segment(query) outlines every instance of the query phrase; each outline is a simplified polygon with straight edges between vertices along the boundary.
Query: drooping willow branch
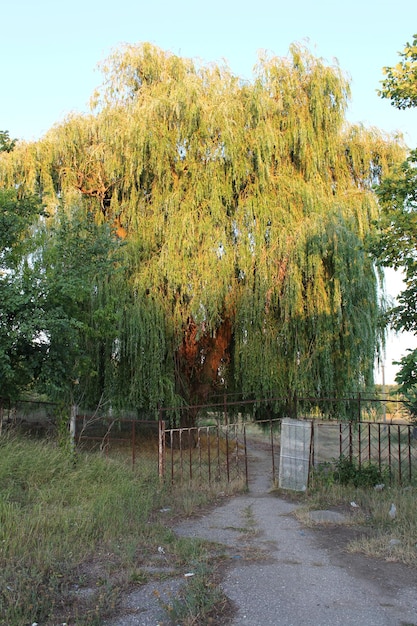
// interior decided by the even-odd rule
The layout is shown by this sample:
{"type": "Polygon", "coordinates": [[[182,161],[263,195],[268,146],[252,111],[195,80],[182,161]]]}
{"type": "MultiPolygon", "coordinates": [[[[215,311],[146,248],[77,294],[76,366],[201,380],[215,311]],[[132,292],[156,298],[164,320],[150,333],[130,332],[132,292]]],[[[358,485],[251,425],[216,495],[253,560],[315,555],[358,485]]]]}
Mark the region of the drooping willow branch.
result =
{"type": "Polygon", "coordinates": [[[40,143],[17,146],[12,153],[1,156],[1,181],[10,186],[18,179],[41,192],[45,202],[53,207],[58,201],[70,210],[74,201],[115,227],[126,242],[123,277],[109,287],[117,294],[119,326],[113,349],[107,351],[107,386],[118,402],[154,411],[160,403],[181,403],[180,399],[201,398],[220,386],[256,396],[350,390],[371,386],[374,357],[379,345],[379,307],[375,271],[362,246],[379,210],[371,187],[403,157],[401,145],[375,130],[347,124],[345,116],[350,86],[340,69],[312,56],[307,50],[294,45],[288,58],[260,57],[252,83],[244,83],[225,66],[201,66],[146,44],[121,48],[106,62],[104,86],[95,95],[95,109],[90,116],[74,116],[50,131],[40,143]]]}

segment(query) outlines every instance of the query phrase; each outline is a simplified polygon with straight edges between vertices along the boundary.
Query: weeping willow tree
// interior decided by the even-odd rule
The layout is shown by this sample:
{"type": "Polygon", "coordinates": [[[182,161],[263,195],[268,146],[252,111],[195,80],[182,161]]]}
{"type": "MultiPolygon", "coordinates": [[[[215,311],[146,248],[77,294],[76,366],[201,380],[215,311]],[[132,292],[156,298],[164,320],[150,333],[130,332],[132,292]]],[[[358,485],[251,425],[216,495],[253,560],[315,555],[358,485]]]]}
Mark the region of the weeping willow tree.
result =
{"type": "Polygon", "coordinates": [[[402,147],[378,131],[347,124],[345,117],[350,85],[341,71],[294,44],[288,58],[260,57],[251,83],[238,79],[227,66],[198,64],[145,44],[120,48],[102,66],[105,81],[92,98],[91,115],[74,115],[50,130],[40,142],[17,145],[13,152],[1,157],[2,184],[38,190],[52,215],[58,204],[68,207],[81,203],[100,222],[108,221],[125,241],[125,277],[115,285],[119,297],[119,325],[112,352],[112,393],[114,401],[148,409],[181,398],[190,403],[202,402],[215,388],[235,390],[254,397],[339,394],[372,386],[373,366],[380,340],[377,276],[363,245],[379,210],[371,187],[403,157],[402,147]]]}

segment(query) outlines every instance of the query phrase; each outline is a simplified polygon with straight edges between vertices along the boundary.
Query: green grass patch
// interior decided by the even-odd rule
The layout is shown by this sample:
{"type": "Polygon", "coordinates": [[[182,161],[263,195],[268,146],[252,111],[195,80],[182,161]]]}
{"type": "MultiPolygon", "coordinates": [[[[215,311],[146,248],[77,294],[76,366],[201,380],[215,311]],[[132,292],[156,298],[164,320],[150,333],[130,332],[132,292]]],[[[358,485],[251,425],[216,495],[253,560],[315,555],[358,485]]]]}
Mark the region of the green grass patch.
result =
{"type": "Polygon", "coordinates": [[[131,584],[150,579],[140,568],[153,562],[160,546],[164,546],[171,568],[208,561],[207,548],[204,542],[176,537],[168,526],[174,517],[193,513],[199,506],[213,500],[218,493],[213,489],[174,488],[160,483],[155,470],[145,470],[143,465],[132,468],[129,458],[122,455],[110,458],[98,453],[79,453],[74,463],[69,453],[54,443],[4,435],[0,440],[0,626],[20,626],[35,622],[47,626],[65,622],[82,626],[94,626],[115,609],[120,592],[131,584]]]}

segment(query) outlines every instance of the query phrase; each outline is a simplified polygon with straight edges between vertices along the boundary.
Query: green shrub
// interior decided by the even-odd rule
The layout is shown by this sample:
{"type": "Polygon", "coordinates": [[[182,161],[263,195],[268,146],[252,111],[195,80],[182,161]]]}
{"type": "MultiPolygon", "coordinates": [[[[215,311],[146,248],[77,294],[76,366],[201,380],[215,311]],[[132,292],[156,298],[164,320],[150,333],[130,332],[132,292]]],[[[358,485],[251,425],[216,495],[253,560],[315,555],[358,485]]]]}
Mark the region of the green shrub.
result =
{"type": "Polygon", "coordinates": [[[337,483],[343,485],[352,485],[355,487],[373,487],[378,484],[383,483],[387,480],[387,469],[381,470],[377,464],[369,462],[358,464],[354,459],[343,456],[331,463],[321,464],[314,473],[317,481],[321,483],[332,484],[337,483]]]}

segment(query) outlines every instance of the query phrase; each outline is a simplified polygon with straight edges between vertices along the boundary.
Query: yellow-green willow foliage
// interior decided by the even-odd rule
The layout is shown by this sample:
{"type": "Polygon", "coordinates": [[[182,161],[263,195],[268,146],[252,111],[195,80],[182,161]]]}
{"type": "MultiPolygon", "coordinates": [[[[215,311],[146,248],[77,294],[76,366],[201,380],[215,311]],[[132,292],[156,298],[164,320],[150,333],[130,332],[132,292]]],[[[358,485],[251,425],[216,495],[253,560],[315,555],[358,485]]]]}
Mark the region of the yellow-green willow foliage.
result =
{"type": "Polygon", "coordinates": [[[203,365],[216,348],[215,336],[227,322],[232,327],[229,345],[221,352],[217,346],[217,368],[229,388],[256,395],[336,391],[340,393],[372,384],[373,361],[378,347],[378,317],[377,278],[362,245],[378,212],[371,186],[402,157],[402,147],[376,130],[346,124],[345,115],[350,85],[338,67],[332,67],[295,45],[287,58],[261,57],[251,83],[240,81],[227,66],[201,66],[146,44],[121,48],[103,64],[104,84],[93,96],[92,115],[71,117],[35,144],[17,146],[13,153],[1,156],[2,183],[37,186],[51,210],[58,201],[69,204],[78,197],[101,220],[111,221],[127,241],[126,299],[118,339],[119,386],[136,405],[146,396],[152,405],[167,399],[164,380],[185,396],[217,383],[203,365]],[[159,365],[156,377],[148,368],[156,353],[159,365]]]}

